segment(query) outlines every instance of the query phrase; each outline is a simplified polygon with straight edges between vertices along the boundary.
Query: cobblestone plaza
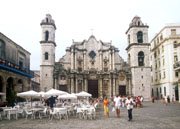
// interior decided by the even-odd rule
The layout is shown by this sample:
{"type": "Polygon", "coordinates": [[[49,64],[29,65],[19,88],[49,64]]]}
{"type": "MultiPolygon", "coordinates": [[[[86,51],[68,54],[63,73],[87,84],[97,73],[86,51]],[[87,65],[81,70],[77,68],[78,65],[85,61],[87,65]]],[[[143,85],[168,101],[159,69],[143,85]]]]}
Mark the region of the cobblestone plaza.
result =
{"type": "Polygon", "coordinates": [[[180,125],[180,104],[176,103],[174,104],[172,103],[166,106],[166,105],[160,102],[150,103],[152,102],[144,102],[144,108],[134,108],[133,111],[133,119],[130,123],[128,120],[127,113],[127,109],[125,108],[121,109],[121,113],[120,118],[117,118],[115,112],[110,112],[110,116],[109,118],[105,118],[103,114],[103,110],[98,111],[95,120],[88,120],[80,119],[75,117],[71,117],[67,120],[63,119],[62,120],[54,119],[50,121],[48,118],[38,119],[33,120],[29,118],[27,120],[24,118],[20,118],[17,120],[13,119],[9,121],[10,120],[4,120],[4,119],[0,121],[0,129],[179,129],[180,125]]]}

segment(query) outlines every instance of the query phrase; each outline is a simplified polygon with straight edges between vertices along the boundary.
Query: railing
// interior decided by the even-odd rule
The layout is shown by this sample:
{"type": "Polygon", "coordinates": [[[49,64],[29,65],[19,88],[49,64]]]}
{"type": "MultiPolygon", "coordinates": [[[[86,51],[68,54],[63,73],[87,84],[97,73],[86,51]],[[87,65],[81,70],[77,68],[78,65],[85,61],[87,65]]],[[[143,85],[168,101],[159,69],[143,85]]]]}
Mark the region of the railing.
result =
{"type": "Polygon", "coordinates": [[[176,62],[175,61],[174,68],[175,69],[180,68],[180,61],[176,62]]]}
{"type": "Polygon", "coordinates": [[[14,69],[18,70],[31,75],[34,75],[34,72],[28,69],[21,67],[20,66],[9,61],[5,60],[1,58],[0,59],[0,64],[14,69]]]}

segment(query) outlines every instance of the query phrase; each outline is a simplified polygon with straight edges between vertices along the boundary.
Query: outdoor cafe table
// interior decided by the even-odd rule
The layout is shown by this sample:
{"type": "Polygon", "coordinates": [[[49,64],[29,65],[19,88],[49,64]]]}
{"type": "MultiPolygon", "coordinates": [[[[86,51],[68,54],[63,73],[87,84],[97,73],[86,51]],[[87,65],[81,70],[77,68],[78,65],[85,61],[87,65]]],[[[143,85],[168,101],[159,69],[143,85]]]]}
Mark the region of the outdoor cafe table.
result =
{"type": "MultiPolygon", "coordinates": [[[[56,107],[52,110],[54,110],[53,113],[54,111],[54,116],[55,114],[59,116],[61,120],[61,115],[65,115],[68,120],[68,117],[67,108],[58,108],[56,107]]],[[[50,110],[51,110],[51,109],[50,108],[50,110]]]]}
{"type": "Polygon", "coordinates": [[[16,121],[18,118],[18,109],[14,108],[5,108],[4,111],[6,115],[7,113],[7,119],[11,120],[9,119],[11,119],[11,114],[15,115],[14,114],[16,115],[16,121]]]}
{"type": "Polygon", "coordinates": [[[87,107],[78,107],[77,109],[77,113],[81,113],[82,116],[80,117],[86,119],[87,117],[87,112],[90,107],[89,106],[87,107]]]}
{"type": "Polygon", "coordinates": [[[39,115],[39,117],[41,120],[40,111],[43,111],[45,109],[43,108],[32,108],[30,109],[32,112],[32,118],[35,119],[36,117],[37,112],[39,115]]]}

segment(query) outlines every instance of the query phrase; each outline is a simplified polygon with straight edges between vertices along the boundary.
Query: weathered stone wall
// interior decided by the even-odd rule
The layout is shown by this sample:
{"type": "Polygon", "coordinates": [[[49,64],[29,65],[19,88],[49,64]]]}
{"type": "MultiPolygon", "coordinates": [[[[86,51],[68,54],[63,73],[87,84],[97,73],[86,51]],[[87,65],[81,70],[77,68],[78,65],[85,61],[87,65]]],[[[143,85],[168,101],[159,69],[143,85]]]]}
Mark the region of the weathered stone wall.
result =
{"type": "Polygon", "coordinates": [[[30,53],[20,46],[7,37],[1,33],[0,34],[0,40],[3,41],[4,41],[5,45],[5,55],[3,58],[0,53],[0,58],[4,59],[5,60],[9,61],[17,65],[19,65],[19,61],[21,57],[23,60],[23,67],[27,69],[30,69],[30,53]]]}

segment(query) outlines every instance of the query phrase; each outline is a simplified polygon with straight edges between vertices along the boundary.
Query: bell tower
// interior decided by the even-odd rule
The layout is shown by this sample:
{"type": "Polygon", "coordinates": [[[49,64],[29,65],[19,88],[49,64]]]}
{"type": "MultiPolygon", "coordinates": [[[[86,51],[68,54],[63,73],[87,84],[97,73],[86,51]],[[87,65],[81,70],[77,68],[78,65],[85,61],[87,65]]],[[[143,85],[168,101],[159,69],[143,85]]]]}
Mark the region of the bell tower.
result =
{"type": "Polygon", "coordinates": [[[130,67],[132,75],[132,95],[135,96],[142,96],[146,99],[150,99],[150,89],[151,71],[149,59],[150,49],[150,44],[148,41],[148,28],[150,27],[142,22],[140,17],[136,16],[132,19],[132,20],[126,33],[127,36],[128,46],[126,49],[128,54],[128,63],[130,67]]]}
{"type": "Polygon", "coordinates": [[[42,29],[42,38],[40,42],[41,48],[41,53],[40,70],[40,88],[42,91],[46,91],[54,87],[53,73],[54,69],[55,61],[55,49],[56,45],[55,40],[55,33],[56,27],[55,23],[50,14],[46,14],[46,16],[42,21],[40,24],[42,29]]]}

